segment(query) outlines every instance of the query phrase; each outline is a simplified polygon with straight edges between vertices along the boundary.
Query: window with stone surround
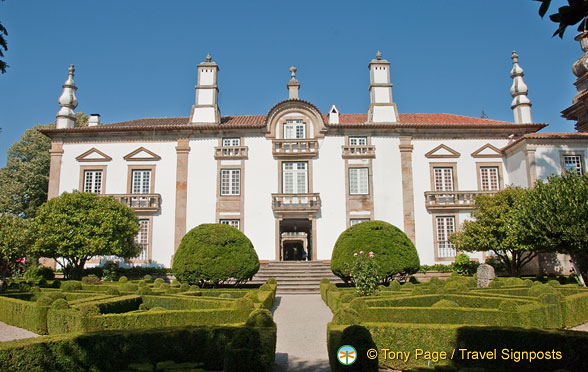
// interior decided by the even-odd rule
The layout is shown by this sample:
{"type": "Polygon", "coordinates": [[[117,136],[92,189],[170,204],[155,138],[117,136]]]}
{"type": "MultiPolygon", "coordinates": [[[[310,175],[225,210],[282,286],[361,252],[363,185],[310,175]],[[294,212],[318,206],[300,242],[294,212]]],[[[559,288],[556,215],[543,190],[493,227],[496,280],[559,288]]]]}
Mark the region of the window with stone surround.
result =
{"type": "Polygon", "coordinates": [[[220,224],[224,224],[229,225],[237,229],[241,228],[240,227],[240,220],[238,219],[220,219],[220,224]]]}
{"type": "Polygon", "coordinates": [[[282,179],[283,184],[283,188],[282,192],[285,194],[304,194],[308,193],[308,162],[284,162],[282,165],[283,170],[282,179]]]}
{"type": "Polygon", "coordinates": [[[454,180],[453,167],[433,167],[434,185],[434,191],[454,191],[454,180]]]}
{"type": "Polygon", "coordinates": [[[349,137],[349,145],[352,146],[363,146],[367,145],[367,137],[349,137]]]}
{"type": "Polygon", "coordinates": [[[456,255],[456,250],[454,244],[449,241],[450,235],[456,231],[456,221],[455,216],[435,216],[436,228],[436,234],[435,239],[436,247],[436,257],[441,259],[448,258],[454,258],[456,255]]]}
{"type": "Polygon", "coordinates": [[[306,138],[306,125],[300,118],[295,120],[287,120],[284,126],[284,139],[302,139],[306,138]]]}
{"type": "Polygon", "coordinates": [[[221,188],[220,186],[221,195],[240,195],[240,186],[241,178],[240,169],[221,169],[221,188]]]}
{"type": "Polygon", "coordinates": [[[480,166],[480,185],[482,191],[497,191],[500,189],[499,170],[498,166],[480,166]]]}
{"type": "Polygon", "coordinates": [[[582,156],[580,155],[572,154],[570,155],[564,155],[563,158],[563,166],[566,171],[570,172],[575,171],[579,176],[583,175],[584,170],[582,164],[582,156]]]}
{"type": "Polygon", "coordinates": [[[133,169],[132,172],[132,178],[131,193],[136,194],[151,194],[151,178],[152,174],[150,169],[133,169]]]}
{"type": "Polygon", "coordinates": [[[103,176],[103,170],[84,170],[84,179],[83,192],[102,194],[103,176]]]}
{"type": "Polygon", "coordinates": [[[143,261],[149,260],[149,248],[150,236],[149,238],[150,230],[150,219],[139,219],[139,223],[140,227],[139,231],[136,237],[135,236],[135,241],[142,249],[139,255],[135,259],[143,261]]]}
{"type": "Polygon", "coordinates": [[[240,146],[240,138],[222,138],[222,146],[225,147],[235,147],[240,146]]]}
{"type": "Polygon", "coordinates": [[[365,195],[369,194],[369,178],[368,180],[369,168],[349,168],[349,195],[365,195]]]}

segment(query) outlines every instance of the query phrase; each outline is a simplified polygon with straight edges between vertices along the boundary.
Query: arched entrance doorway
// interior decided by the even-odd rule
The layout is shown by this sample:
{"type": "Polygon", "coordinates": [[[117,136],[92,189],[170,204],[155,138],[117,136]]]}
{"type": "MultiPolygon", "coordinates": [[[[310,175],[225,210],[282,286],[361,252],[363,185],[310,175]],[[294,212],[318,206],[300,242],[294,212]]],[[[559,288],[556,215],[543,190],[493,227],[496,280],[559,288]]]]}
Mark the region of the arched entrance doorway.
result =
{"type": "Polygon", "coordinates": [[[304,261],[312,259],[312,224],[310,220],[306,219],[285,219],[280,221],[279,230],[279,261],[304,261]]]}

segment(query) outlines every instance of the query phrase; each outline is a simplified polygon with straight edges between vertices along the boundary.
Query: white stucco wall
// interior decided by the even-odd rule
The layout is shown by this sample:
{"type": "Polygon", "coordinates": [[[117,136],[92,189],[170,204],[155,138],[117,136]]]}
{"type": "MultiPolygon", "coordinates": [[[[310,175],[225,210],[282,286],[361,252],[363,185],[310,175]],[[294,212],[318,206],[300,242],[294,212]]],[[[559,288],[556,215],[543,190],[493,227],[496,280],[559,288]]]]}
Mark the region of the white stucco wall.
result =
{"type": "Polygon", "coordinates": [[[174,234],[176,160],[175,141],[171,142],[135,142],[123,143],[119,142],[107,143],[77,144],[64,144],[60,179],[59,192],[70,191],[79,189],[80,175],[80,166],[106,165],[106,181],[103,185],[105,194],[127,194],[128,170],[129,165],[155,165],[154,193],[161,193],[161,210],[153,215],[152,258],[154,265],[169,266],[171,256],[173,252],[173,246],[174,234]],[[123,157],[142,146],[162,157],[157,161],[126,161],[123,157]],[[112,158],[110,162],[78,162],[75,158],[94,147],[112,158]]]}
{"type": "MultiPolygon", "coordinates": [[[[214,147],[218,145],[218,138],[191,138],[189,144],[190,148],[188,164],[187,199],[186,224],[186,232],[199,225],[205,223],[216,223],[216,211],[217,162],[214,158],[214,147]]],[[[169,242],[172,246],[174,242],[169,242]]]]}
{"type": "Polygon", "coordinates": [[[316,222],[317,259],[322,260],[330,260],[334,245],[338,237],[346,228],[346,210],[345,199],[346,195],[345,170],[345,162],[341,155],[342,151],[341,146],[345,144],[345,138],[342,136],[329,136],[324,139],[319,141],[319,157],[313,161],[314,192],[320,193],[322,206],[316,222]]]}
{"type": "Polygon", "coordinates": [[[539,145],[535,152],[535,161],[536,165],[537,179],[545,180],[551,175],[555,174],[559,175],[562,171],[562,158],[563,154],[576,154],[581,155],[584,162],[583,166],[584,172],[586,169],[586,155],[588,155],[585,147],[557,145],[545,145],[543,146],[539,145]]]}
{"type": "Polygon", "coordinates": [[[375,145],[376,153],[376,157],[372,162],[373,171],[374,211],[374,219],[388,222],[404,231],[403,205],[401,168],[401,164],[399,146],[399,139],[396,137],[374,137],[371,138],[371,143],[375,145]]]}
{"type": "Polygon", "coordinates": [[[243,232],[252,241],[260,260],[275,260],[275,220],[272,208],[272,193],[278,193],[278,167],[277,162],[272,155],[272,142],[264,137],[245,137],[244,145],[248,146],[248,158],[245,162],[244,189],[244,217],[243,232]]]}
{"type": "Polygon", "coordinates": [[[527,174],[526,164],[525,153],[521,150],[505,156],[505,160],[506,172],[508,174],[509,182],[508,184],[521,187],[527,187],[528,183],[527,174]]]}

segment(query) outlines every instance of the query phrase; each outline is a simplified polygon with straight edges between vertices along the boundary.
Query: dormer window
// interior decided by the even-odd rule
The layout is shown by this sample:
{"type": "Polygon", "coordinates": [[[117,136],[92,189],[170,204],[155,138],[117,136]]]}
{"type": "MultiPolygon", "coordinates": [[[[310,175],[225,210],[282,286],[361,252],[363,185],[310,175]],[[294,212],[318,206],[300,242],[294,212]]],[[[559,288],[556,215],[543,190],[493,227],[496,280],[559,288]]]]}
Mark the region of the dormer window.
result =
{"type": "Polygon", "coordinates": [[[284,139],[302,139],[306,138],[306,124],[302,120],[298,119],[299,120],[287,120],[284,126],[284,139]]]}

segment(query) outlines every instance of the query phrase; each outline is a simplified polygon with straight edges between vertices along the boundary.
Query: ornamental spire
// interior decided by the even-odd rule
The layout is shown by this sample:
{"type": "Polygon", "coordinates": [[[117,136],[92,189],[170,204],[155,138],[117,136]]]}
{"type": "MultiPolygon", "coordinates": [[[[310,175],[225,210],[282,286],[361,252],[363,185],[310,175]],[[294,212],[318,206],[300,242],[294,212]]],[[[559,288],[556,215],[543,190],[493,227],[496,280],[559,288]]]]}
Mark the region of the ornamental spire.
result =
{"type": "Polygon", "coordinates": [[[75,124],[75,114],[73,110],[77,107],[78,103],[75,93],[77,88],[73,79],[75,71],[73,63],[69,68],[68,73],[68,77],[63,86],[63,91],[58,101],[61,108],[58,112],[56,120],[56,129],[62,129],[73,128],[75,124]]]}
{"type": "Polygon", "coordinates": [[[297,69],[295,66],[291,66],[289,70],[290,70],[291,74],[291,78],[289,82],[287,84],[287,88],[289,92],[289,99],[299,99],[298,93],[299,87],[300,89],[300,84],[296,79],[296,73],[297,69]]]}
{"type": "Polygon", "coordinates": [[[510,91],[513,100],[511,104],[511,109],[513,110],[514,122],[518,124],[525,123],[532,123],[531,110],[531,102],[527,96],[528,90],[528,86],[523,82],[524,71],[520,66],[518,62],[518,54],[513,50],[511,57],[513,63],[513,67],[510,74],[513,81],[510,91]]]}

